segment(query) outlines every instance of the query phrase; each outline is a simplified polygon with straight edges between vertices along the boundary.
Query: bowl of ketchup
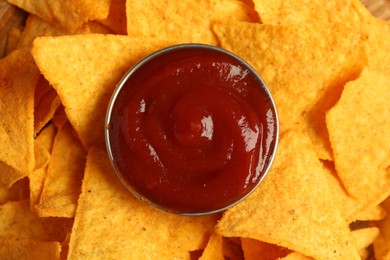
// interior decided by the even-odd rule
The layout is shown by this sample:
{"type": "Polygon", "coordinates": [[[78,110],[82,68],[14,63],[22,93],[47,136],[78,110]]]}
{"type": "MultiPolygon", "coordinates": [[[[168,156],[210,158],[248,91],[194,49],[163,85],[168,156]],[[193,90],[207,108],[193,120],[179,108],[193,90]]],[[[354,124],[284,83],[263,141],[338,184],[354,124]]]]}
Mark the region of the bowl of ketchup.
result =
{"type": "Polygon", "coordinates": [[[114,169],[124,186],[137,197],[154,207],[163,211],[183,215],[203,215],[222,211],[240,202],[258,187],[268,172],[276,152],[279,132],[277,112],[272,96],[264,81],[252,67],[238,56],[218,47],[200,44],[180,44],[160,50],[146,57],[129,70],[119,83],[111,98],[107,111],[105,134],[107,150],[114,169]]]}

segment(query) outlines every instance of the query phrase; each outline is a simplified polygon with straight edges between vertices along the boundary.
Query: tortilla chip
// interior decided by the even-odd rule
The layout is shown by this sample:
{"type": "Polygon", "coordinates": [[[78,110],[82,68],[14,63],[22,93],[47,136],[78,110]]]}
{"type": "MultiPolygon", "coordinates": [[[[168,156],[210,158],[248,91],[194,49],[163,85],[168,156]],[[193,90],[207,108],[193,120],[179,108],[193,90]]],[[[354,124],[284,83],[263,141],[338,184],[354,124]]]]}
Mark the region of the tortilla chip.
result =
{"type": "Polygon", "coordinates": [[[306,113],[312,109],[327,92],[331,86],[342,86],[345,81],[346,75],[355,75],[357,69],[366,63],[363,50],[364,37],[352,29],[338,24],[329,27],[304,25],[290,26],[279,26],[255,24],[240,22],[233,22],[228,24],[216,23],[213,28],[219,39],[222,47],[235,53],[250,63],[260,74],[268,86],[274,98],[278,111],[282,132],[303,124],[306,113]]]}
{"type": "Polygon", "coordinates": [[[351,222],[360,221],[376,221],[381,220],[385,218],[387,214],[385,210],[379,205],[375,206],[366,208],[363,208],[356,212],[347,219],[351,224],[351,222]]]}
{"type": "Polygon", "coordinates": [[[56,111],[51,121],[58,129],[60,129],[65,125],[68,120],[67,116],[65,112],[65,108],[61,105],[60,106],[56,111]]]}
{"type": "Polygon", "coordinates": [[[244,253],[245,259],[246,260],[254,260],[259,259],[259,257],[264,260],[273,260],[277,259],[282,258],[291,253],[291,251],[285,248],[270,244],[259,241],[254,239],[246,238],[242,238],[242,248],[244,253]]]}
{"type": "MultiPolygon", "coordinates": [[[[390,259],[390,214],[389,214],[388,214],[385,219],[380,222],[378,226],[380,230],[380,233],[378,237],[375,241],[373,245],[374,245],[375,256],[379,259],[390,259]]],[[[390,212],[390,198],[387,198],[382,204],[382,205],[388,213],[390,212]]]]}
{"type": "Polygon", "coordinates": [[[285,25],[298,24],[302,23],[309,24],[319,23],[325,26],[336,22],[350,25],[351,27],[359,23],[360,19],[360,12],[356,12],[356,8],[364,8],[364,5],[357,6],[357,1],[351,0],[338,0],[316,1],[297,0],[293,1],[273,0],[254,0],[255,5],[255,9],[259,14],[261,20],[264,24],[285,25]]]}
{"type": "Polygon", "coordinates": [[[48,165],[53,144],[56,133],[56,127],[52,124],[50,124],[44,128],[35,139],[35,166],[34,170],[28,177],[29,180],[30,204],[32,211],[38,203],[42,190],[47,171],[47,165],[48,165]]]}
{"type": "Polygon", "coordinates": [[[211,30],[211,22],[215,20],[227,20],[254,21],[253,9],[242,2],[234,0],[225,1],[223,0],[205,0],[199,1],[183,0],[179,3],[171,1],[156,1],[150,0],[141,2],[128,0],[126,3],[127,21],[127,31],[129,36],[136,37],[141,37],[167,39],[171,39],[181,42],[190,42],[211,44],[215,46],[218,42],[215,36],[211,30]]]}
{"type": "Polygon", "coordinates": [[[74,35],[76,36],[47,37],[39,38],[34,42],[33,55],[41,71],[57,92],[61,99],[70,122],[78,134],[84,146],[88,147],[92,145],[104,147],[104,119],[109,100],[118,82],[129,68],[142,58],[156,50],[169,45],[169,43],[161,41],[154,41],[150,39],[132,38],[125,36],[103,35],[74,35]]]}
{"type": "Polygon", "coordinates": [[[34,118],[34,133],[36,134],[51,120],[59,106],[61,105],[61,101],[55,90],[51,87],[48,81],[42,76],[41,76],[35,90],[34,118]]]}
{"type": "Polygon", "coordinates": [[[68,124],[61,129],[60,129],[55,139],[46,177],[40,198],[39,203],[35,208],[39,216],[46,217],[64,217],[73,218],[75,213],[78,197],[81,191],[81,185],[85,164],[85,151],[79,140],[73,134],[73,128],[68,124]]]}
{"type": "Polygon", "coordinates": [[[76,1],[66,0],[62,1],[38,0],[26,1],[28,0],[7,0],[11,3],[32,14],[36,15],[49,22],[57,22],[63,27],[72,32],[79,28],[84,23],[91,20],[103,19],[107,17],[109,10],[110,0],[104,0],[96,2],[91,0],[82,0],[76,1]]]}
{"type": "Polygon", "coordinates": [[[189,259],[189,251],[205,248],[206,244],[216,222],[217,216],[213,215],[202,217],[187,217],[164,213],[149,206],[137,199],[121,184],[112,167],[105,151],[93,148],[88,153],[84,180],[76,214],[69,247],[69,259],[87,258],[100,259],[148,259],[157,256],[161,259],[189,259]]]}
{"type": "MultiPolygon", "coordinates": [[[[389,103],[390,97],[390,77],[386,75],[376,72],[367,70],[363,72],[360,78],[346,85],[339,101],[327,114],[326,120],[331,142],[336,169],[340,179],[350,195],[363,204],[368,203],[379,198],[383,200],[390,194],[390,177],[386,169],[390,164],[389,156],[390,152],[390,107],[389,103]]],[[[382,201],[376,201],[376,206],[382,201]]]]}
{"type": "Polygon", "coordinates": [[[223,254],[223,238],[217,234],[213,234],[210,238],[208,243],[202,255],[199,259],[200,260],[224,260],[225,258],[223,254]]]}
{"type": "Polygon", "coordinates": [[[293,252],[284,257],[277,259],[280,260],[313,260],[313,258],[305,256],[298,252],[293,252]]]}
{"type": "Polygon", "coordinates": [[[216,228],[218,233],[224,236],[237,236],[250,238],[287,248],[318,259],[358,259],[358,252],[350,243],[350,233],[347,223],[342,217],[340,210],[334,204],[332,191],[327,184],[326,173],[313,150],[308,137],[299,131],[287,132],[281,137],[277,154],[273,166],[264,181],[256,191],[246,199],[234,207],[226,211],[216,228]]]}
{"type": "Polygon", "coordinates": [[[5,51],[6,55],[17,49],[18,44],[20,40],[21,34],[21,29],[16,27],[14,27],[10,29],[7,35],[7,40],[6,49],[5,51]]]}
{"type": "MultiPolygon", "coordinates": [[[[30,14],[27,19],[25,27],[22,33],[20,41],[18,44],[18,48],[31,48],[33,42],[35,38],[42,36],[54,36],[67,35],[72,34],[68,30],[64,28],[59,24],[55,22],[50,22],[46,21],[35,15],[30,14]]],[[[83,34],[92,33],[88,22],[72,33],[77,34],[83,34]]]]}
{"type": "Polygon", "coordinates": [[[381,71],[384,73],[389,73],[390,69],[390,22],[378,19],[371,17],[371,19],[367,19],[365,26],[365,30],[368,34],[368,40],[366,46],[366,50],[368,59],[369,69],[381,71]]]}
{"type": "Polygon", "coordinates": [[[35,65],[30,53],[26,51],[15,51],[0,61],[0,100],[0,164],[0,181],[8,187],[32,172],[34,165],[33,112],[34,104],[34,90],[39,76],[39,72],[35,65]]]}
{"type": "Polygon", "coordinates": [[[109,28],[115,33],[117,34],[126,35],[127,33],[126,6],[126,0],[111,0],[111,3],[109,13],[106,19],[102,20],[100,20],[101,23],[105,25],[109,28]]]}
{"type": "Polygon", "coordinates": [[[4,185],[5,184],[0,183],[0,205],[2,205],[10,201],[14,201],[19,199],[19,190],[18,183],[16,183],[9,188],[4,185]]]}
{"type": "Polygon", "coordinates": [[[20,260],[41,259],[59,259],[61,250],[61,246],[59,242],[46,242],[37,240],[29,239],[12,238],[10,237],[5,238],[1,237],[0,240],[0,256],[4,259],[16,259],[20,260]]]}
{"type": "Polygon", "coordinates": [[[352,243],[358,250],[365,249],[371,245],[375,240],[378,236],[380,232],[378,228],[376,227],[372,227],[368,228],[364,228],[352,231],[351,234],[351,239],[352,243]]]}
{"type": "Polygon", "coordinates": [[[72,225],[72,219],[54,218],[39,218],[35,213],[30,210],[29,201],[27,200],[23,200],[21,201],[9,202],[0,206],[0,237],[13,237],[34,239],[46,241],[61,241],[65,238],[66,234],[70,229],[72,225]]]}

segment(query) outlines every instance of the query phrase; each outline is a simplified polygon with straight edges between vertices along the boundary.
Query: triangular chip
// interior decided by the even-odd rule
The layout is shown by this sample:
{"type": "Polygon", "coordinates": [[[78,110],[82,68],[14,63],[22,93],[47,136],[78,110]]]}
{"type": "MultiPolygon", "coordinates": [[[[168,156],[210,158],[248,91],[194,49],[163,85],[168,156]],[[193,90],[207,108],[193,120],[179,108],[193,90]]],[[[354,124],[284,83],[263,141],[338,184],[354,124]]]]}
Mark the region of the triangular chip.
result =
{"type": "Polygon", "coordinates": [[[68,0],[59,1],[41,0],[9,0],[7,1],[31,13],[36,15],[49,22],[57,22],[70,31],[73,31],[79,27],[84,23],[91,20],[104,19],[106,18],[109,12],[110,0],[102,0],[97,2],[90,0],[80,0],[76,1],[68,0]]]}
{"type": "MultiPolygon", "coordinates": [[[[375,256],[379,259],[390,259],[390,215],[387,215],[385,219],[380,222],[378,226],[379,226],[380,232],[379,237],[375,240],[374,245],[375,256]]],[[[387,198],[382,204],[382,205],[389,214],[390,211],[390,198],[387,198]]]]}
{"type": "Polygon", "coordinates": [[[61,246],[59,242],[48,242],[30,239],[23,239],[12,237],[5,238],[3,236],[0,240],[0,255],[2,259],[16,259],[20,260],[41,259],[60,259],[61,246]]]}
{"type": "Polygon", "coordinates": [[[56,129],[53,124],[49,124],[43,129],[35,139],[34,145],[35,155],[35,167],[33,172],[28,175],[29,183],[30,201],[30,205],[31,209],[34,209],[35,205],[38,204],[41,193],[46,175],[47,166],[49,162],[51,153],[52,147],[56,133],[56,129]]]}
{"type": "Polygon", "coordinates": [[[29,201],[27,200],[9,202],[0,206],[0,237],[13,237],[34,239],[46,241],[62,241],[71,227],[73,222],[73,219],[53,218],[40,218],[34,212],[30,210],[29,201]]]}
{"type": "Polygon", "coordinates": [[[202,255],[199,259],[200,260],[224,260],[225,258],[223,254],[223,238],[217,234],[213,234],[210,238],[206,247],[202,255]]]}
{"type": "Polygon", "coordinates": [[[126,7],[126,0],[111,0],[110,10],[108,15],[106,19],[102,20],[100,20],[101,23],[105,25],[117,34],[127,35],[127,28],[126,7]]]}
{"type": "Polygon", "coordinates": [[[357,70],[365,65],[363,46],[364,40],[362,36],[350,28],[337,24],[327,27],[315,25],[277,26],[238,22],[232,22],[228,24],[216,23],[213,28],[219,39],[222,47],[235,53],[250,63],[261,75],[270,89],[278,109],[280,120],[280,128],[284,131],[301,124],[306,113],[320,100],[330,87],[344,84],[346,75],[355,75],[357,70]]]}
{"type": "Polygon", "coordinates": [[[346,85],[339,101],[327,114],[326,120],[335,162],[337,172],[343,184],[351,196],[363,204],[368,203],[380,197],[384,200],[390,192],[390,177],[386,169],[390,164],[389,156],[390,154],[390,117],[390,76],[385,75],[377,72],[366,70],[361,77],[355,81],[351,82],[346,85]]]}
{"type": "Polygon", "coordinates": [[[52,152],[39,203],[36,207],[37,214],[45,217],[74,217],[78,197],[81,191],[81,185],[85,164],[85,159],[86,153],[81,143],[78,138],[74,136],[72,126],[68,124],[61,129],[60,129],[55,139],[52,152]]]}
{"type": "Polygon", "coordinates": [[[157,1],[149,0],[140,2],[136,1],[127,0],[126,6],[127,16],[127,27],[128,35],[135,37],[141,36],[154,38],[171,39],[184,43],[191,42],[211,44],[216,45],[218,42],[211,29],[211,23],[216,20],[225,20],[254,21],[255,14],[253,9],[240,1],[234,0],[224,1],[226,0],[204,0],[198,1],[186,0],[182,0],[178,3],[173,1],[157,1]]]}
{"type": "Polygon", "coordinates": [[[9,187],[14,183],[32,172],[34,165],[33,113],[34,109],[34,91],[39,76],[39,72],[29,52],[25,51],[15,51],[0,61],[0,148],[0,179],[5,185],[9,187]]]}
{"type": "Polygon", "coordinates": [[[292,251],[282,247],[267,243],[262,242],[254,239],[248,238],[243,238],[241,239],[242,243],[242,247],[244,254],[245,260],[255,260],[260,258],[265,260],[278,259],[284,257],[290,253],[292,251]]]}
{"type": "Polygon", "coordinates": [[[350,243],[350,233],[347,223],[342,217],[340,211],[334,204],[332,197],[332,191],[328,186],[323,166],[319,162],[307,136],[302,133],[296,131],[285,133],[281,138],[274,164],[264,181],[254,193],[241,203],[227,211],[217,225],[217,232],[224,236],[239,236],[255,239],[287,248],[318,259],[359,259],[357,251],[350,243]]]}
{"type": "Polygon", "coordinates": [[[190,251],[204,248],[216,222],[216,216],[194,217],[185,217],[161,212],[147,205],[133,196],[121,183],[113,170],[107,155],[105,151],[93,148],[89,151],[83,184],[71,237],[68,258],[73,259],[85,258],[96,259],[149,259],[158,256],[159,259],[189,259],[190,251]]]}
{"type": "Polygon", "coordinates": [[[103,35],[76,35],[72,36],[38,38],[34,43],[33,54],[38,66],[45,77],[56,90],[60,97],[67,113],[69,120],[78,134],[84,146],[89,148],[92,144],[104,146],[104,120],[109,100],[117,84],[129,68],[142,58],[160,48],[168,46],[170,43],[140,38],[132,38],[125,36],[103,35]]]}
{"type": "Polygon", "coordinates": [[[360,13],[355,10],[365,7],[357,0],[334,0],[320,1],[292,0],[288,1],[278,0],[254,0],[255,8],[259,15],[262,22],[266,24],[270,24],[287,25],[305,23],[307,24],[320,23],[325,26],[337,22],[347,24],[352,26],[360,21],[360,13]]]}

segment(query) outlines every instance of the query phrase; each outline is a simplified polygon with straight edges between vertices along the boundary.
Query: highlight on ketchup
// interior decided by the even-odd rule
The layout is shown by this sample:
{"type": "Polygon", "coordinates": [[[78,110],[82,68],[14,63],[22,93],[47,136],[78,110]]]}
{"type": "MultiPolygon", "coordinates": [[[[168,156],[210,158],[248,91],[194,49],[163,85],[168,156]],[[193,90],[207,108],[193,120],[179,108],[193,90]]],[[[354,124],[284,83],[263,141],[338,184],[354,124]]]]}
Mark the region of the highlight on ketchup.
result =
{"type": "Polygon", "coordinates": [[[106,118],[106,142],[108,153],[117,174],[122,182],[134,195],[161,210],[183,215],[200,215],[214,213],[225,209],[237,203],[251,193],[263,179],[271,165],[277,148],[279,128],[276,107],[266,84],[252,67],[236,55],[217,47],[200,44],[181,44],[157,51],[141,61],[130,70],[120,82],[111,99],[106,118]]]}

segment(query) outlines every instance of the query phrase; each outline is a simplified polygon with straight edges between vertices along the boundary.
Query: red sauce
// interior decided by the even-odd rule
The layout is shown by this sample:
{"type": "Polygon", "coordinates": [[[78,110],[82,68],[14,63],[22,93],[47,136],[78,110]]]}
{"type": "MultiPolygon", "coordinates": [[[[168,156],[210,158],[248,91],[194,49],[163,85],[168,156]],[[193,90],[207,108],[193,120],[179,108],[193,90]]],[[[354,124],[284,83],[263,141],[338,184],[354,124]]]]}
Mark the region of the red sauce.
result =
{"type": "Polygon", "coordinates": [[[264,88],[263,82],[241,61],[225,53],[206,48],[189,47],[169,51],[151,58],[131,74],[120,90],[112,107],[108,137],[115,167],[122,180],[132,192],[167,211],[185,214],[210,212],[223,209],[250,193],[262,179],[272,160],[276,147],[278,126],[276,112],[269,94],[264,88]]]}

